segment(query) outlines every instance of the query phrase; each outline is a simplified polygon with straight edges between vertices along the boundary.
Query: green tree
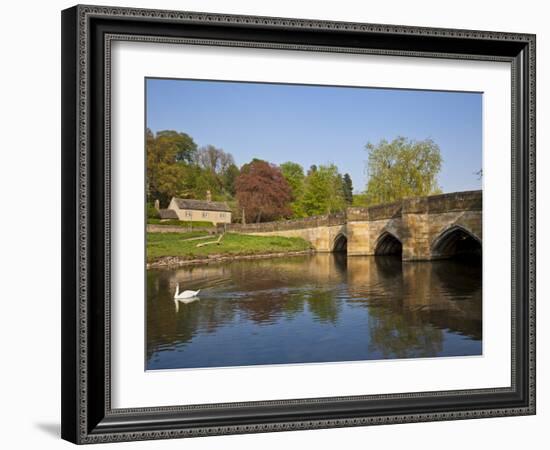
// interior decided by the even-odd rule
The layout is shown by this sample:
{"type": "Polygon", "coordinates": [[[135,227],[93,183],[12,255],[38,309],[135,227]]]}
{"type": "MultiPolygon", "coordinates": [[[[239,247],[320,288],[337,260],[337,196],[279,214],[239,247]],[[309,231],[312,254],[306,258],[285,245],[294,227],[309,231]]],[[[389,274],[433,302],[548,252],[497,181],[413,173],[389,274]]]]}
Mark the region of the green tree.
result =
{"type": "Polygon", "coordinates": [[[430,139],[419,141],[409,140],[403,137],[399,137],[390,142],[383,140],[376,145],[369,143],[365,146],[368,153],[368,164],[367,169],[368,181],[365,193],[368,205],[391,202],[407,197],[432,195],[440,192],[437,181],[437,175],[441,169],[442,161],[439,146],[430,139]]]}
{"type": "Polygon", "coordinates": [[[350,205],[353,203],[353,186],[352,181],[350,176],[347,172],[343,177],[343,190],[344,198],[347,204],[350,205]]]}
{"type": "Polygon", "coordinates": [[[344,209],[346,205],[342,185],[342,178],[334,164],[331,164],[326,166],[322,165],[318,166],[315,170],[311,170],[305,180],[304,187],[304,192],[301,201],[301,208],[307,216],[338,212],[344,209]]]}
{"type": "Polygon", "coordinates": [[[224,190],[227,194],[234,198],[236,191],[235,182],[240,172],[238,167],[234,164],[230,164],[227,168],[222,175],[222,182],[224,190]]]}
{"type": "Polygon", "coordinates": [[[181,162],[185,162],[190,163],[194,159],[197,149],[197,145],[191,137],[185,133],[179,132],[172,130],[163,130],[158,132],[157,133],[157,138],[161,137],[166,138],[173,142],[177,149],[175,157],[176,161],[181,162]]]}
{"type": "Polygon", "coordinates": [[[153,202],[158,199],[163,206],[166,206],[172,196],[180,194],[184,187],[184,165],[177,163],[177,155],[180,150],[177,140],[173,139],[173,135],[160,134],[154,135],[148,128],[146,131],[146,147],[147,165],[146,174],[147,178],[146,183],[147,196],[149,202],[153,202]]]}
{"type": "Polygon", "coordinates": [[[189,186],[185,196],[197,199],[205,199],[207,190],[211,192],[212,198],[217,200],[224,196],[222,195],[223,187],[219,176],[213,172],[196,165],[192,165],[187,169],[190,175],[187,179],[189,186]]]}
{"type": "Polygon", "coordinates": [[[220,200],[226,200],[235,195],[235,181],[240,171],[235,164],[233,156],[229,153],[212,145],[208,145],[199,149],[196,154],[194,160],[195,165],[200,169],[195,180],[195,198],[204,198],[206,190],[210,190],[213,198],[220,200]]]}
{"type": "Polygon", "coordinates": [[[292,213],[293,217],[303,217],[304,213],[301,207],[301,201],[303,194],[305,177],[303,167],[297,163],[291,162],[286,162],[280,165],[281,172],[291,188],[292,199],[291,204],[292,213]]]}
{"type": "Polygon", "coordinates": [[[307,174],[308,176],[312,173],[317,171],[317,167],[314,163],[313,165],[311,165],[309,169],[307,174]]]}
{"type": "Polygon", "coordinates": [[[368,205],[366,194],[362,193],[360,194],[353,194],[352,206],[363,207],[369,206],[368,205]]]}

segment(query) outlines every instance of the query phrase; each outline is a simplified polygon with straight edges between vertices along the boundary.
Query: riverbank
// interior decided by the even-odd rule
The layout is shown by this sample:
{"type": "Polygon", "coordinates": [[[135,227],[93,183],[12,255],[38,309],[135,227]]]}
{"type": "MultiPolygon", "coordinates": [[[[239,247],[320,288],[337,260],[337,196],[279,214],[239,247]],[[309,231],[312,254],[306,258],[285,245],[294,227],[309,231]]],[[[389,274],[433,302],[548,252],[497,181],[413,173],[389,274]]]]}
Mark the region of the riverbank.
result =
{"type": "Polygon", "coordinates": [[[258,236],[242,235],[234,233],[226,233],[217,244],[218,236],[210,236],[206,233],[195,231],[190,233],[147,233],[147,268],[172,267],[176,266],[201,264],[239,259],[249,259],[288,256],[311,253],[313,250],[310,243],[300,238],[294,238],[271,236],[258,236]]]}

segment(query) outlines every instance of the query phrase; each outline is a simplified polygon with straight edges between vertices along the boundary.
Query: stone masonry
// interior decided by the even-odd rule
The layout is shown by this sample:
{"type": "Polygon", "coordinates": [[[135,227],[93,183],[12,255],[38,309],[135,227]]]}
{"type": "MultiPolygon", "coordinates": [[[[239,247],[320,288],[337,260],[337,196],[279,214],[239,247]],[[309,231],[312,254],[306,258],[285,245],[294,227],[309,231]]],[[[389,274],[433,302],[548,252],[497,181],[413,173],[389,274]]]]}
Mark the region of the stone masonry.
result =
{"type": "Polygon", "coordinates": [[[300,237],[310,242],[317,252],[329,252],[341,250],[346,242],[348,255],[373,255],[398,244],[402,248],[402,260],[431,260],[445,256],[440,249],[444,247],[444,239],[452,239],[454,235],[468,236],[481,244],[482,236],[482,191],[468,191],[424,197],[410,198],[398,202],[370,207],[350,207],[343,213],[310,217],[302,219],[254,224],[225,224],[225,231],[254,235],[270,236],[300,237]]]}

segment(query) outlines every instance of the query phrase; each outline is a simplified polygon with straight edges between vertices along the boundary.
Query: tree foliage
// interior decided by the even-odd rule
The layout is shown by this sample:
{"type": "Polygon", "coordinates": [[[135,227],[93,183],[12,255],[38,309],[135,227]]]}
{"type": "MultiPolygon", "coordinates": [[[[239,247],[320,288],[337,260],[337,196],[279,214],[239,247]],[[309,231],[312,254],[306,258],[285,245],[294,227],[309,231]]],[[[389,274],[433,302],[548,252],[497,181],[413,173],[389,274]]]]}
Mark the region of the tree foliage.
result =
{"type": "Polygon", "coordinates": [[[242,167],[240,173],[235,182],[237,200],[240,208],[244,210],[245,217],[247,222],[255,222],[276,220],[291,215],[290,205],[291,197],[291,188],[278,167],[265,161],[255,159],[242,167]]]}
{"type": "Polygon", "coordinates": [[[191,137],[185,133],[179,132],[172,130],[164,130],[157,132],[157,137],[165,138],[170,141],[175,145],[177,149],[175,157],[176,161],[186,162],[190,163],[195,156],[197,149],[197,145],[191,137]]]}
{"type": "Polygon", "coordinates": [[[425,196],[441,192],[438,186],[437,177],[442,165],[442,159],[438,145],[430,139],[419,141],[409,140],[403,137],[399,137],[390,142],[383,140],[376,145],[369,143],[365,146],[368,152],[368,181],[365,194],[367,203],[371,205],[395,201],[403,198],[415,196],[425,196]]]}
{"type": "Polygon", "coordinates": [[[223,149],[218,148],[212,145],[209,145],[202,147],[197,151],[195,158],[196,163],[202,168],[216,174],[220,175],[226,172],[231,165],[234,165],[234,161],[233,157],[230,153],[226,153],[223,149]]]}
{"type": "Polygon", "coordinates": [[[162,206],[166,207],[173,196],[188,198],[205,199],[207,190],[211,192],[213,199],[218,200],[227,200],[233,198],[235,194],[235,180],[239,172],[232,155],[211,145],[198,149],[192,138],[188,135],[171,130],[163,130],[155,134],[147,128],[146,135],[147,169],[147,198],[150,203],[159,200],[162,206]]]}
{"type": "Polygon", "coordinates": [[[310,170],[308,175],[305,180],[303,196],[301,200],[301,206],[306,215],[310,216],[313,215],[333,213],[343,210],[346,206],[344,196],[342,178],[334,164],[328,165],[320,165],[314,170],[310,170]]]}
{"type": "Polygon", "coordinates": [[[196,171],[195,186],[194,193],[201,192],[211,191],[213,198],[220,199],[229,199],[235,195],[235,188],[234,183],[239,171],[234,162],[233,156],[223,150],[212,145],[208,145],[199,149],[196,154],[194,160],[196,171]]]}
{"type": "Polygon", "coordinates": [[[293,217],[302,217],[305,215],[302,208],[301,201],[303,195],[305,178],[303,167],[296,163],[288,161],[280,165],[281,172],[291,188],[291,195],[292,199],[290,207],[291,207],[293,217]]]}
{"type": "Polygon", "coordinates": [[[312,216],[343,211],[348,206],[365,206],[394,201],[405,197],[430,195],[439,192],[437,179],[442,163],[439,147],[431,140],[415,141],[400,137],[390,142],[383,140],[375,145],[368,143],[368,182],[364,193],[354,195],[352,179],[348,173],[342,175],[334,164],[310,166],[306,173],[300,164],[290,161],[277,166],[267,161],[255,159],[239,168],[230,153],[211,145],[198,148],[192,137],[185,133],[172,130],[163,130],[156,133],[146,129],[147,176],[147,202],[152,205],[158,199],[162,207],[166,207],[172,197],[205,199],[207,190],[211,192],[213,199],[226,201],[232,210],[234,220],[241,220],[244,211],[246,222],[256,222],[312,216]]]}
{"type": "Polygon", "coordinates": [[[222,174],[222,179],[223,187],[224,191],[232,197],[234,197],[236,193],[236,189],[235,184],[237,178],[240,172],[239,168],[232,162],[222,174]]]}
{"type": "Polygon", "coordinates": [[[353,187],[352,180],[349,174],[347,172],[343,177],[343,192],[344,198],[347,204],[350,205],[353,203],[353,187]]]}
{"type": "Polygon", "coordinates": [[[152,202],[158,199],[162,205],[167,205],[171,197],[175,195],[179,195],[184,187],[184,173],[183,166],[177,163],[177,155],[180,149],[176,140],[174,140],[172,135],[153,134],[148,128],[146,134],[147,177],[147,183],[146,187],[148,200],[152,202]]]}

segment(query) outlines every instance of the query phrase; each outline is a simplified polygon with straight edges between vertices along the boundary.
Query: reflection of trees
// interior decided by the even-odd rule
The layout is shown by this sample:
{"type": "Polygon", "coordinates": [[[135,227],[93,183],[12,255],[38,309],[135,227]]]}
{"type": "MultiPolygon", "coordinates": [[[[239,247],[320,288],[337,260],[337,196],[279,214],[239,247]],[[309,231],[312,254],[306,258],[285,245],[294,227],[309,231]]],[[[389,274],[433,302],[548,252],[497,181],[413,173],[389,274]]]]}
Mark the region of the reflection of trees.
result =
{"type": "Polygon", "coordinates": [[[334,298],[334,293],[330,291],[315,290],[308,296],[307,300],[309,311],[321,322],[329,322],[333,324],[336,324],[341,307],[341,300],[334,298]]]}
{"type": "Polygon", "coordinates": [[[431,356],[437,355],[442,350],[443,335],[442,331],[434,327],[417,312],[414,312],[414,298],[423,296],[423,292],[418,292],[420,288],[430,289],[424,284],[426,280],[412,280],[419,283],[411,286],[405,274],[407,264],[403,264],[399,258],[390,256],[351,258],[348,262],[348,277],[353,304],[368,309],[368,318],[369,348],[370,352],[378,352],[385,358],[397,358],[431,356]]]}
{"type": "Polygon", "coordinates": [[[370,351],[378,351],[386,358],[426,357],[439,354],[442,350],[443,332],[439,329],[435,328],[428,323],[423,322],[417,314],[406,312],[399,314],[393,308],[375,307],[369,310],[369,332],[370,338],[369,347],[370,351]]]}
{"type": "Polygon", "coordinates": [[[378,351],[386,357],[432,356],[441,351],[443,336],[442,330],[447,329],[470,337],[477,340],[481,339],[481,267],[456,261],[448,260],[434,262],[402,263],[398,258],[384,257],[350,259],[348,263],[348,282],[353,304],[368,309],[369,318],[370,348],[378,351]]]}
{"type": "Polygon", "coordinates": [[[173,297],[175,283],[170,283],[171,272],[163,271],[147,271],[147,292],[148,296],[147,309],[147,356],[151,357],[152,353],[160,347],[180,345],[191,340],[196,333],[200,332],[207,333],[215,331],[220,325],[230,322],[234,318],[236,310],[234,305],[229,302],[201,302],[200,300],[187,304],[179,303],[177,310],[173,297]]]}
{"type": "Polygon", "coordinates": [[[282,318],[289,320],[303,312],[307,303],[309,311],[321,321],[336,321],[337,309],[333,304],[333,292],[327,286],[340,285],[345,278],[345,258],[336,262],[331,254],[318,257],[299,257],[246,261],[237,261],[227,264],[219,264],[185,268],[172,271],[150,270],[147,274],[147,350],[149,358],[156,349],[183,345],[199,333],[213,333],[221,326],[233,322],[238,326],[240,321],[250,321],[258,325],[269,325],[282,318]],[[179,304],[177,313],[172,295],[178,282],[183,289],[202,289],[199,301],[187,304],[179,304]]]}
{"type": "Polygon", "coordinates": [[[291,295],[284,301],[283,308],[283,313],[286,319],[290,319],[303,311],[305,302],[306,294],[303,292],[296,292],[291,295]]]}
{"type": "Polygon", "coordinates": [[[363,308],[368,315],[369,352],[379,352],[385,357],[433,356],[441,352],[445,328],[477,340],[481,339],[481,267],[450,260],[418,263],[403,263],[396,257],[345,257],[345,255],[317,255],[313,256],[245,261],[180,269],[171,271],[153,270],[147,272],[147,354],[149,359],[155,351],[184,346],[197,335],[213,333],[225,325],[238,327],[250,322],[259,326],[268,326],[281,321],[288,321],[305,314],[318,323],[336,325],[345,320],[345,313],[361,314],[363,308]],[[201,289],[200,301],[180,305],[176,312],[173,295],[177,281],[182,289],[201,289]]]}

